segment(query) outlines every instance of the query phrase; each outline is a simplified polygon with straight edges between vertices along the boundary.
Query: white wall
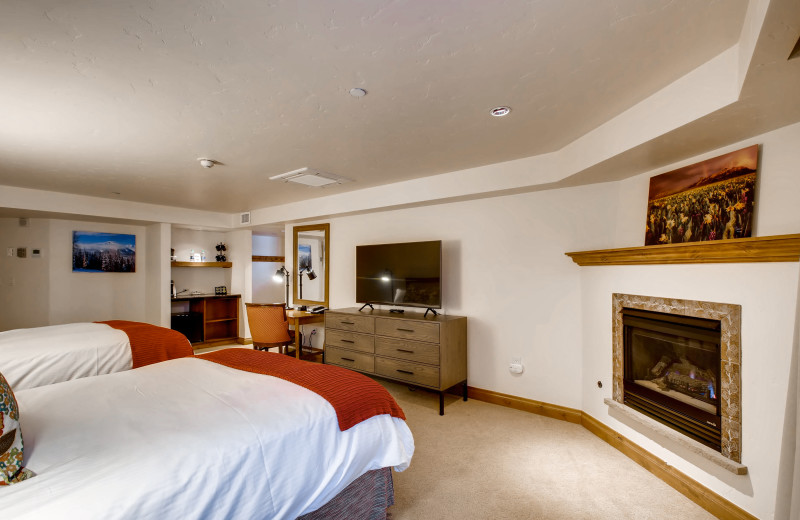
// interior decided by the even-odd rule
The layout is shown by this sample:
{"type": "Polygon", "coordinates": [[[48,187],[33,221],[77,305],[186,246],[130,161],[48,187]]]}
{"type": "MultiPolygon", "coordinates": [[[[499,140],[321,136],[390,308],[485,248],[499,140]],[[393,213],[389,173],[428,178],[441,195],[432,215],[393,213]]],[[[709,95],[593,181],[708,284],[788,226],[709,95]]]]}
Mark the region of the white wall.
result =
{"type": "Polygon", "coordinates": [[[51,252],[49,245],[49,229],[50,221],[46,219],[28,219],[28,227],[20,227],[17,218],[0,218],[0,331],[21,328],[49,325],[49,259],[51,252]],[[18,247],[27,247],[27,258],[18,258],[15,252],[18,247]],[[31,248],[41,248],[42,254],[40,258],[31,258],[31,248]],[[11,257],[7,256],[7,248],[14,248],[15,255],[11,257]]]}
{"type": "Polygon", "coordinates": [[[171,277],[170,258],[171,228],[170,224],[158,223],[146,227],[147,253],[146,259],[148,274],[146,281],[147,285],[146,292],[146,316],[149,323],[165,327],[171,327],[171,311],[169,299],[170,281],[171,277]]]}
{"type": "MultiPolygon", "coordinates": [[[[259,303],[280,303],[285,301],[285,284],[277,283],[273,280],[274,273],[284,264],[280,262],[253,262],[252,270],[253,301],[259,303]]],[[[283,237],[260,235],[253,235],[252,240],[253,255],[264,256],[284,256],[284,241],[283,237]]]]}
{"type": "Polygon", "coordinates": [[[146,321],[145,303],[146,293],[147,263],[146,228],[141,226],[62,220],[50,220],[49,231],[49,254],[47,258],[49,265],[49,324],[56,324],[117,319],[137,321],[146,321]],[[89,231],[131,234],[136,235],[136,271],[132,273],[98,273],[72,272],[72,249],[73,231],[89,231]]]}
{"type": "Polygon", "coordinates": [[[239,338],[249,338],[250,336],[244,302],[252,302],[252,232],[248,229],[244,230],[231,231],[226,234],[225,242],[228,247],[228,260],[232,262],[232,267],[230,271],[231,282],[229,294],[241,294],[239,313],[240,317],[239,324],[239,338]]]}

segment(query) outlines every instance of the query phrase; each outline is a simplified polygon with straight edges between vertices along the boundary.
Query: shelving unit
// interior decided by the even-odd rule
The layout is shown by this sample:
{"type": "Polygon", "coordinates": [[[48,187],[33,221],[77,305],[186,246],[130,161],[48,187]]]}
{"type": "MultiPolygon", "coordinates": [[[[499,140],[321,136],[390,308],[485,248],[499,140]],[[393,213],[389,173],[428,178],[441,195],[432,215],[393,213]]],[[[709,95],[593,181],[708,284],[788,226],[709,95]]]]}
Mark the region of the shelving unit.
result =
{"type": "Polygon", "coordinates": [[[211,344],[238,341],[240,295],[219,296],[213,295],[200,295],[172,299],[173,304],[183,302],[188,304],[188,311],[172,312],[172,328],[186,335],[194,347],[211,344]]]}

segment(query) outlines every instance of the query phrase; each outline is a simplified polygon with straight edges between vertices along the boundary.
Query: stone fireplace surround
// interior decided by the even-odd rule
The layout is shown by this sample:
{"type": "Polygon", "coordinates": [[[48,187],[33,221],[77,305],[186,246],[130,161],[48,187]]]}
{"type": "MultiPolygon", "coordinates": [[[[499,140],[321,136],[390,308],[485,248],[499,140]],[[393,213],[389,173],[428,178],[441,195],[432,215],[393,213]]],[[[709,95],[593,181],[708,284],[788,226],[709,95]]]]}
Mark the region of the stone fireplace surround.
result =
{"type": "Polygon", "coordinates": [[[613,365],[613,379],[612,400],[606,400],[606,404],[652,430],[672,439],[696,453],[716,463],[737,474],[746,474],[746,467],[741,465],[741,305],[614,293],[612,297],[613,365]],[[721,432],[722,441],[721,454],[687,437],[628,407],[623,405],[623,378],[624,372],[623,351],[623,331],[622,308],[628,308],[717,320],[721,322],[721,371],[720,392],[721,432]]]}

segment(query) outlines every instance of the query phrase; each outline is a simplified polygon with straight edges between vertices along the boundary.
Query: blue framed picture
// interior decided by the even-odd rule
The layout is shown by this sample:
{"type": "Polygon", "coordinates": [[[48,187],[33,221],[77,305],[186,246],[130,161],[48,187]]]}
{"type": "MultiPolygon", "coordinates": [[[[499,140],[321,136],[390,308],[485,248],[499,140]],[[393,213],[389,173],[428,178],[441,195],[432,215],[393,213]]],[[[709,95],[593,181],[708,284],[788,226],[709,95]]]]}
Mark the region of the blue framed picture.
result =
{"type": "Polygon", "coordinates": [[[304,269],[312,269],[311,250],[311,244],[298,244],[298,271],[302,271],[304,269]]]}
{"type": "Polygon", "coordinates": [[[73,231],[73,272],[135,272],[136,240],[136,235],[97,232],[73,231]]]}

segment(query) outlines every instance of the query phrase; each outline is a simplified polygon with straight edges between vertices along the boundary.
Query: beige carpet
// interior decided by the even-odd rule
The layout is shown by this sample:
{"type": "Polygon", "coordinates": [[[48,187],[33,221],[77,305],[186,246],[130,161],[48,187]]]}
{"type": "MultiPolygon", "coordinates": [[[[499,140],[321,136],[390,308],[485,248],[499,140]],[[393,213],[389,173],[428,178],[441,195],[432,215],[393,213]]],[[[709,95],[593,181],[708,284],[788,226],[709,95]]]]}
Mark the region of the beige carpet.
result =
{"type": "Polygon", "coordinates": [[[581,426],[474,400],[464,402],[453,396],[446,397],[445,416],[438,416],[438,395],[421,390],[411,391],[405,386],[382,381],[402,407],[415,439],[416,449],[410,468],[401,473],[393,473],[396,503],[389,511],[392,520],[443,519],[654,519],[708,520],[714,517],[581,426]]]}

